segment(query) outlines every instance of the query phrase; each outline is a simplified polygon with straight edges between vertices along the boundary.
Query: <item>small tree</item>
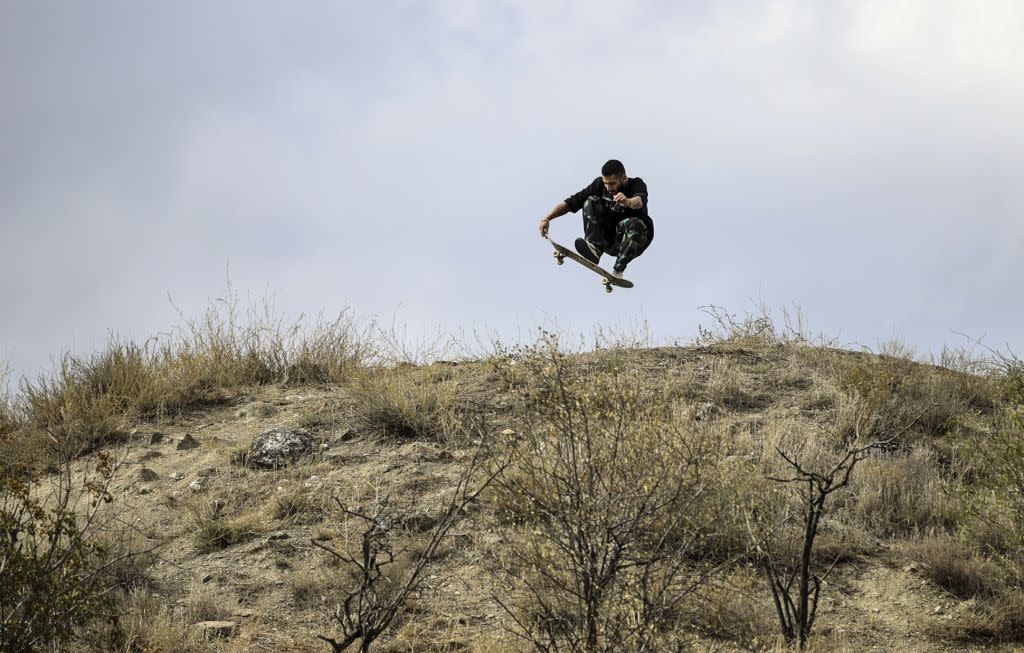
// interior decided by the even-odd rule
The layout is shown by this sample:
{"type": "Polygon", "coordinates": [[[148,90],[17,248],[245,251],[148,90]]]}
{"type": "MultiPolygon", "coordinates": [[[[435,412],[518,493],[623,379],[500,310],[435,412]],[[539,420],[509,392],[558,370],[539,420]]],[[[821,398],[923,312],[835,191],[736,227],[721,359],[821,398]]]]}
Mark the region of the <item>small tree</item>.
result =
{"type": "MultiPolygon", "coordinates": [[[[776,449],[791,471],[790,476],[768,476],[770,480],[796,487],[800,508],[801,546],[798,559],[795,565],[785,563],[775,552],[768,538],[759,539],[755,546],[759,566],[768,583],[782,634],[788,643],[795,641],[802,650],[814,624],[822,582],[834,567],[835,561],[821,574],[812,571],[813,551],[821,520],[826,511],[826,503],[832,494],[849,485],[854,468],[875,449],[886,447],[909,430],[917,420],[915,419],[889,438],[847,448],[837,460],[817,470],[781,448],[776,449]]],[[[860,441],[862,421],[859,414],[855,420],[856,441],[860,441]]]]}
{"type": "Polygon", "coordinates": [[[499,518],[515,526],[508,534],[512,541],[500,553],[496,566],[509,592],[494,599],[511,618],[511,632],[541,651],[647,651],[669,647],[665,624],[681,601],[718,568],[714,563],[701,564],[694,553],[713,527],[701,507],[709,488],[703,467],[709,459],[707,442],[673,413],[669,400],[646,388],[612,359],[607,367],[589,364],[586,376],[569,365],[552,336],[546,336],[537,347],[507,361],[501,372],[508,376],[519,403],[519,430],[507,445],[511,464],[496,480],[499,518]]]}
{"type": "Polygon", "coordinates": [[[354,509],[346,505],[336,495],[334,499],[343,515],[362,524],[356,551],[342,550],[315,540],[311,542],[345,565],[350,577],[349,587],[332,612],[332,620],[341,633],[340,640],[323,635],[317,637],[331,646],[333,653],[339,653],[358,643],[360,653],[368,653],[373,642],[386,632],[407,604],[408,600],[420,590],[424,574],[439,547],[466,510],[491,483],[504,467],[497,463],[487,470],[488,450],[481,444],[461,474],[454,492],[446,504],[441,516],[430,531],[428,541],[416,549],[407,565],[399,564],[399,559],[409,550],[397,548],[396,542],[399,529],[388,497],[381,497],[371,511],[354,509]]]}

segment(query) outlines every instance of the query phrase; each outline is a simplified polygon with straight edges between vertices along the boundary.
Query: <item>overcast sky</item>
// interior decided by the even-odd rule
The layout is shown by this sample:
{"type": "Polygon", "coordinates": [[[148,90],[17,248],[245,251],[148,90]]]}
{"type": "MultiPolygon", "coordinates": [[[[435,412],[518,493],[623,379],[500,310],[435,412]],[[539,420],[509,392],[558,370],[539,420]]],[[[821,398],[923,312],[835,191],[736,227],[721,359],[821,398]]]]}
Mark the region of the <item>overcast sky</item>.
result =
{"type": "MultiPolygon", "coordinates": [[[[707,318],[698,307],[713,303],[742,314],[755,304],[802,306],[813,330],[867,346],[898,337],[925,353],[965,342],[959,332],[1024,351],[1024,183],[1024,4],[1015,0],[916,0],[670,2],[633,0],[290,2],[7,1],[0,4],[0,296],[0,353],[20,376],[49,370],[52,355],[102,348],[109,332],[141,340],[178,322],[173,302],[192,318],[224,290],[226,268],[243,298],[273,294],[286,317],[343,310],[405,324],[411,335],[439,330],[528,338],[537,326],[554,323],[571,332],[646,320],[657,342],[690,337],[707,318]],[[536,223],[554,204],[591,181],[610,157],[647,182],[657,239],[627,272],[637,287],[605,295],[596,276],[570,263],[556,267],[536,223]]],[[[568,244],[582,231],[579,213],[555,220],[551,236],[568,244]]]]}

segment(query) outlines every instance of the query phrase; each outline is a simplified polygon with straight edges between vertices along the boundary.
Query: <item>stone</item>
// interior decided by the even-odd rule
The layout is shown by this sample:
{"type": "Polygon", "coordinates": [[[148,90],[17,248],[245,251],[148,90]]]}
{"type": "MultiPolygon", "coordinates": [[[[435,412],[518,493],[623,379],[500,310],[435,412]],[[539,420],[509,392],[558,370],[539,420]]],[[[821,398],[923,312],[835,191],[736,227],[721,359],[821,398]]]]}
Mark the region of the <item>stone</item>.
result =
{"type": "Polygon", "coordinates": [[[309,478],[303,483],[304,488],[309,489],[321,486],[322,482],[319,476],[314,475],[309,478]]]}
{"type": "Polygon", "coordinates": [[[289,539],[288,533],[282,531],[270,535],[267,540],[274,541],[289,539]]]}
{"type": "Polygon", "coordinates": [[[253,466],[262,468],[273,469],[284,467],[293,463],[303,455],[315,450],[316,443],[311,435],[303,430],[295,430],[283,428],[275,428],[265,431],[255,438],[249,448],[246,460],[253,466]]]}
{"type": "Polygon", "coordinates": [[[172,480],[180,480],[185,476],[180,472],[174,472],[169,475],[172,480]]]}
{"type": "Polygon", "coordinates": [[[156,481],[160,478],[158,474],[152,470],[148,468],[143,468],[139,470],[138,475],[139,480],[143,482],[151,482],[156,481]]]}
{"type": "Polygon", "coordinates": [[[189,484],[188,488],[193,492],[199,493],[203,489],[203,485],[200,479],[196,479],[189,484]]]}
{"type": "Polygon", "coordinates": [[[164,441],[164,434],[161,432],[153,432],[150,436],[150,445],[154,445],[159,444],[164,441]]]}
{"type": "Polygon", "coordinates": [[[176,450],[191,450],[199,447],[201,443],[189,433],[188,432],[176,446],[176,450]]]}
{"type": "Polygon", "coordinates": [[[236,622],[220,621],[205,621],[194,624],[193,628],[201,631],[205,639],[220,638],[228,638],[233,635],[237,627],[236,622]]]}

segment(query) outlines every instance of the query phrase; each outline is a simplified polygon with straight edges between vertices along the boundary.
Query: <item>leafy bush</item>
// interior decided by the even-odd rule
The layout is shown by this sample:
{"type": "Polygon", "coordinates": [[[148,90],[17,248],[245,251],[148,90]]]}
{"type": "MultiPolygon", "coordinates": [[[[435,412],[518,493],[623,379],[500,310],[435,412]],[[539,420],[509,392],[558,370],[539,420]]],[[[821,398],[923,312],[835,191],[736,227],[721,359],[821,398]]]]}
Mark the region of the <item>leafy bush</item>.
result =
{"type": "Polygon", "coordinates": [[[26,473],[0,475],[0,573],[0,650],[16,653],[43,650],[68,638],[76,627],[109,608],[110,589],[117,584],[117,577],[109,570],[125,556],[112,555],[98,535],[101,528],[101,507],[113,500],[108,488],[117,467],[109,457],[98,455],[95,469],[81,481],[75,481],[69,465],[64,465],[52,485],[32,482],[26,473]]]}

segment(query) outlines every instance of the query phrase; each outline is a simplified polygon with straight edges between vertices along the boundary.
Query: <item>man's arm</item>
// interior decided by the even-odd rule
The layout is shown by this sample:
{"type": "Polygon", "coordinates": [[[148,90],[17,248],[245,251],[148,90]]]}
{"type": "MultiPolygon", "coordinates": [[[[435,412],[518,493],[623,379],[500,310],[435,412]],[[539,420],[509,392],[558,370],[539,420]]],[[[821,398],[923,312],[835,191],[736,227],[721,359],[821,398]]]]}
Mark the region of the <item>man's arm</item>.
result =
{"type": "Polygon", "coordinates": [[[549,227],[550,221],[569,212],[568,204],[564,201],[562,201],[551,210],[548,215],[541,219],[539,227],[541,235],[546,237],[549,227]]]}
{"type": "Polygon", "coordinates": [[[648,201],[648,190],[645,182],[639,178],[634,179],[633,197],[630,199],[629,208],[638,210],[644,207],[648,201]]]}

